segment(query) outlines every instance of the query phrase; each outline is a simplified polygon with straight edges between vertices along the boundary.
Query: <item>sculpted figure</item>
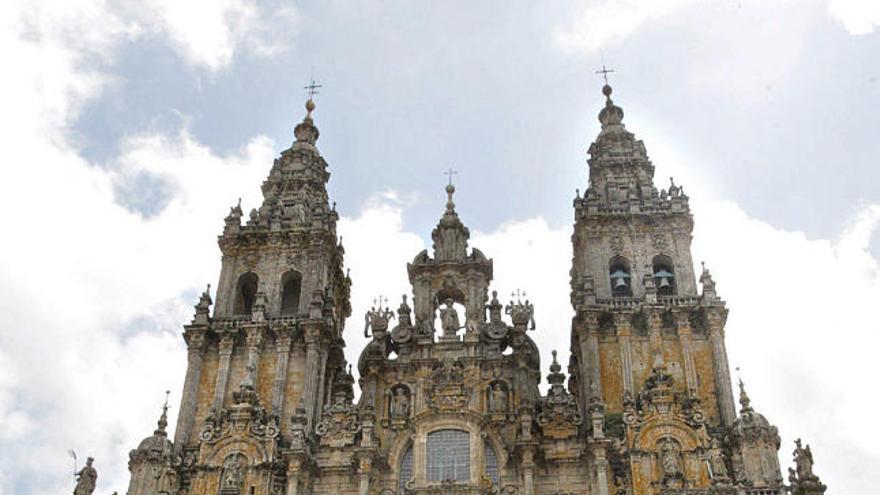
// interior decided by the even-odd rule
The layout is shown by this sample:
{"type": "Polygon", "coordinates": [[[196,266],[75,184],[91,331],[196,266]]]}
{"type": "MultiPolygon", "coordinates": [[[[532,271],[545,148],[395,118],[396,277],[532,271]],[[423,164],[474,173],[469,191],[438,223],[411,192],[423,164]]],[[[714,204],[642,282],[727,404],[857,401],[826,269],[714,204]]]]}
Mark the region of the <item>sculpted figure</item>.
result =
{"type": "Polygon", "coordinates": [[[394,390],[390,408],[391,417],[397,419],[407,418],[409,411],[409,400],[403,387],[396,387],[394,390]]]}
{"type": "Polygon", "coordinates": [[[240,490],[242,483],[242,477],[241,466],[238,460],[235,456],[231,456],[226,460],[221,478],[221,490],[234,490],[232,489],[240,490]]]}
{"type": "Polygon", "coordinates": [[[672,440],[666,439],[661,448],[661,465],[665,476],[675,476],[681,474],[680,460],[676,446],[672,440]]]}
{"type": "Polygon", "coordinates": [[[710,463],[712,470],[713,478],[718,479],[724,479],[728,478],[727,467],[717,438],[713,438],[711,443],[710,458],[710,463]]]}
{"type": "Polygon", "coordinates": [[[461,327],[457,311],[453,306],[453,301],[450,297],[445,300],[445,308],[440,309],[440,316],[444,336],[455,336],[456,333],[461,327]]]}
{"type": "Polygon", "coordinates": [[[85,466],[76,474],[77,480],[74,490],[74,495],[90,495],[95,491],[97,476],[97,472],[93,465],[94,458],[88,457],[85,466]]]}
{"type": "Polygon", "coordinates": [[[247,371],[240,384],[241,388],[250,390],[254,390],[255,386],[255,378],[256,366],[253,364],[248,364],[247,371]]]}
{"type": "Polygon", "coordinates": [[[501,383],[496,382],[490,387],[489,394],[489,408],[490,412],[504,412],[507,408],[507,394],[501,383]]]}
{"type": "Polygon", "coordinates": [[[809,446],[802,447],[801,439],[795,440],[796,448],[793,453],[794,459],[796,466],[796,470],[799,480],[805,480],[814,478],[813,469],[813,457],[809,446]]]}

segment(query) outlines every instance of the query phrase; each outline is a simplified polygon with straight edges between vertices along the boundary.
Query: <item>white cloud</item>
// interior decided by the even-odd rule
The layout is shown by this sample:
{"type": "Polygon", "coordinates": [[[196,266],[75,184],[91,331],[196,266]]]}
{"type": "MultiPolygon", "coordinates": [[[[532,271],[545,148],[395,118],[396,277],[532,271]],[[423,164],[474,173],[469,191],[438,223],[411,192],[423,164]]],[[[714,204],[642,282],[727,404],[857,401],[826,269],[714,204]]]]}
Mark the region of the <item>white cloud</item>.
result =
{"type": "Polygon", "coordinates": [[[817,473],[838,493],[868,493],[878,480],[864,475],[880,461],[880,434],[852,420],[867,410],[875,410],[880,404],[875,394],[865,392],[873,387],[875,350],[880,344],[880,325],[874,316],[874,305],[880,298],[880,270],[869,250],[869,238],[880,222],[880,205],[866,206],[837,240],[808,239],[802,233],[779,230],[759,220],[750,218],[737,206],[723,201],[697,204],[698,224],[695,236],[695,253],[706,258],[715,276],[720,294],[728,300],[731,311],[726,334],[732,366],[742,366],[754,405],[779,427],[784,440],[782,458],[787,462],[793,439],[801,436],[812,444],[817,460],[817,473]]]}
{"type": "Polygon", "coordinates": [[[145,2],[130,2],[123,7],[124,12],[139,22],[139,26],[144,33],[167,36],[178,51],[192,64],[216,71],[229,66],[238,48],[243,47],[260,56],[274,56],[284,52],[291,47],[293,36],[297,33],[299,15],[293,7],[282,7],[269,13],[258,6],[255,0],[192,0],[183,2],[172,0],[150,0],[145,2]]]}
{"type": "Polygon", "coordinates": [[[622,40],[632,34],[644,24],[664,17],[688,5],[694,4],[697,0],[606,0],[597,2],[584,2],[575,13],[571,24],[557,30],[556,40],[563,49],[593,52],[600,49],[608,44],[622,40]]]}
{"type": "Polygon", "coordinates": [[[831,15],[842,23],[847,31],[852,35],[863,35],[872,33],[880,24],[880,3],[873,0],[829,0],[828,10],[831,15]]]}
{"type": "Polygon", "coordinates": [[[811,42],[810,35],[821,21],[827,21],[829,14],[843,24],[849,33],[854,35],[871,33],[880,22],[880,2],[872,0],[741,0],[734,2],[702,2],[695,0],[603,0],[580,3],[567,23],[556,27],[555,39],[560,49],[570,53],[592,54],[603,49],[612,49],[621,45],[623,41],[640,36],[651,36],[653,40],[670,40],[669,47],[674,47],[683,34],[694,41],[676,51],[680,59],[667,70],[685,71],[694,85],[707,92],[719,92],[742,101],[771,96],[767,90],[786,81],[796,67],[808,56],[811,42]]]}

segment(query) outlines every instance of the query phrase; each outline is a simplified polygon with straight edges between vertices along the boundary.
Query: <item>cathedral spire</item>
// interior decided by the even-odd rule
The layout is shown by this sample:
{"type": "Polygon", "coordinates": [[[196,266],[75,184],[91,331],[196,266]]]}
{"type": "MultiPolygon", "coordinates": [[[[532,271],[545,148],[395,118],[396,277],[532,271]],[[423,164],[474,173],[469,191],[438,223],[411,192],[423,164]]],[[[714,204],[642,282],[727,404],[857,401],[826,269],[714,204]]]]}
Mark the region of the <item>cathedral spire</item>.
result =
{"type": "Polygon", "coordinates": [[[453,198],[456,189],[452,182],[452,176],[457,172],[450,168],[446,173],[449,177],[449,181],[445,189],[447,196],[446,209],[432,235],[435,259],[440,261],[459,260],[465,259],[467,255],[467,242],[469,238],[469,230],[461,221],[456,213],[453,198]]]}
{"type": "Polygon", "coordinates": [[[168,398],[170,394],[170,391],[166,391],[166,396],[165,401],[162,408],[162,413],[157,423],[157,430],[153,431],[155,435],[167,436],[166,429],[168,423],[167,419],[168,403],[168,398]]]}

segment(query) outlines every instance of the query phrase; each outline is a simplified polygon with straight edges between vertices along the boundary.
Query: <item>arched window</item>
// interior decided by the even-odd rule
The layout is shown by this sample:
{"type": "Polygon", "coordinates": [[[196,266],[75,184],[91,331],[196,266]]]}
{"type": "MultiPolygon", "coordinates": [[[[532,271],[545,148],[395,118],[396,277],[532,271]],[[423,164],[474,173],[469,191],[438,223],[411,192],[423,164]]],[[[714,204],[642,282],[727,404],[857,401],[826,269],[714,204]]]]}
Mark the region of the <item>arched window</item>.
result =
{"type": "Polygon", "coordinates": [[[632,297],[631,278],[629,264],[626,260],[620,257],[614,257],[609,265],[609,273],[612,295],[615,297],[632,297]]]}
{"type": "Polygon", "coordinates": [[[488,442],[484,442],[484,452],[485,468],[486,474],[497,488],[499,482],[498,461],[495,450],[492,447],[488,442]]]}
{"type": "Polygon", "coordinates": [[[664,296],[670,296],[676,294],[676,288],[673,264],[669,257],[663,255],[659,255],[654,257],[652,264],[653,266],[653,273],[655,285],[657,288],[657,294],[664,296]]]}
{"type": "Polygon", "coordinates": [[[294,270],[285,273],[282,277],[281,281],[282,287],[280,313],[287,315],[295,315],[298,311],[300,300],[302,277],[300,273],[294,270]]]}
{"type": "Polygon", "coordinates": [[[249,272],[240,276],[238,280],[236,293],[235,310],[235,314],[247,314],[251,313],[253,305],[255,301],[258,285],[258,278],[256,274],[249,272]]]}
{"type": "Polygon", "coordinates": [[[406,485],[413,477],[413,450],[411,445],[407,449],[400,463],[398,478],[398,493],[404,493],[406,485]]]}
{"type": "Polygon", "coordinates": [[[449,429],[433,431],[427,435],[426,453],[427,457],[427,480],[437,482],[450,480],[460,482],[470,482],[470,440],[468,431],[449,429]]]}

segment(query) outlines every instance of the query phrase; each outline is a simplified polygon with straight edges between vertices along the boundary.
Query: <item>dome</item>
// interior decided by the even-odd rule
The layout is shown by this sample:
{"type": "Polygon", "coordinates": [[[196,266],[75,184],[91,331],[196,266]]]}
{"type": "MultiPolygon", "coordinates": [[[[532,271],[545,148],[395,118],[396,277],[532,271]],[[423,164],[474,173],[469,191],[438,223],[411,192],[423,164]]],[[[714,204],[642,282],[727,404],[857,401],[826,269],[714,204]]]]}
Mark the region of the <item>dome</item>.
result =
{"type": "Polygon", "coordinates": [[[780,439],[777,428],[769,423],[765,416],[757,412],[751,407],[749,398],[745,391],[744,385],[740,379],[739,385],[740,389],[740,401],[741,407],[740,414],[734,421],[731,427],[731,435],[738,441],[758,439],[765,439],[776,445],[777,450],[780,444],[780,439]]]}
{"type": "Polygon", "coordinates": [[[173,451],[173,442],[168,439],[165,429],[167,425],[167,403],[163,407],[163,411],[158,422],[157,428],[152,435],[142,440],[136,449],[130,452],[130,458],[132,461],[141,460],[157,460],[171,458],[173,451]]]}
{"type": "Polygon", "coordinates": [[[148,454],[152,457],[170,455],[173,449],[173,445],[172,441],[168,439],[166,434],[163,432],[159,435],[158,430],[153,435],[142,440],[135,452],[148,454]]]}

